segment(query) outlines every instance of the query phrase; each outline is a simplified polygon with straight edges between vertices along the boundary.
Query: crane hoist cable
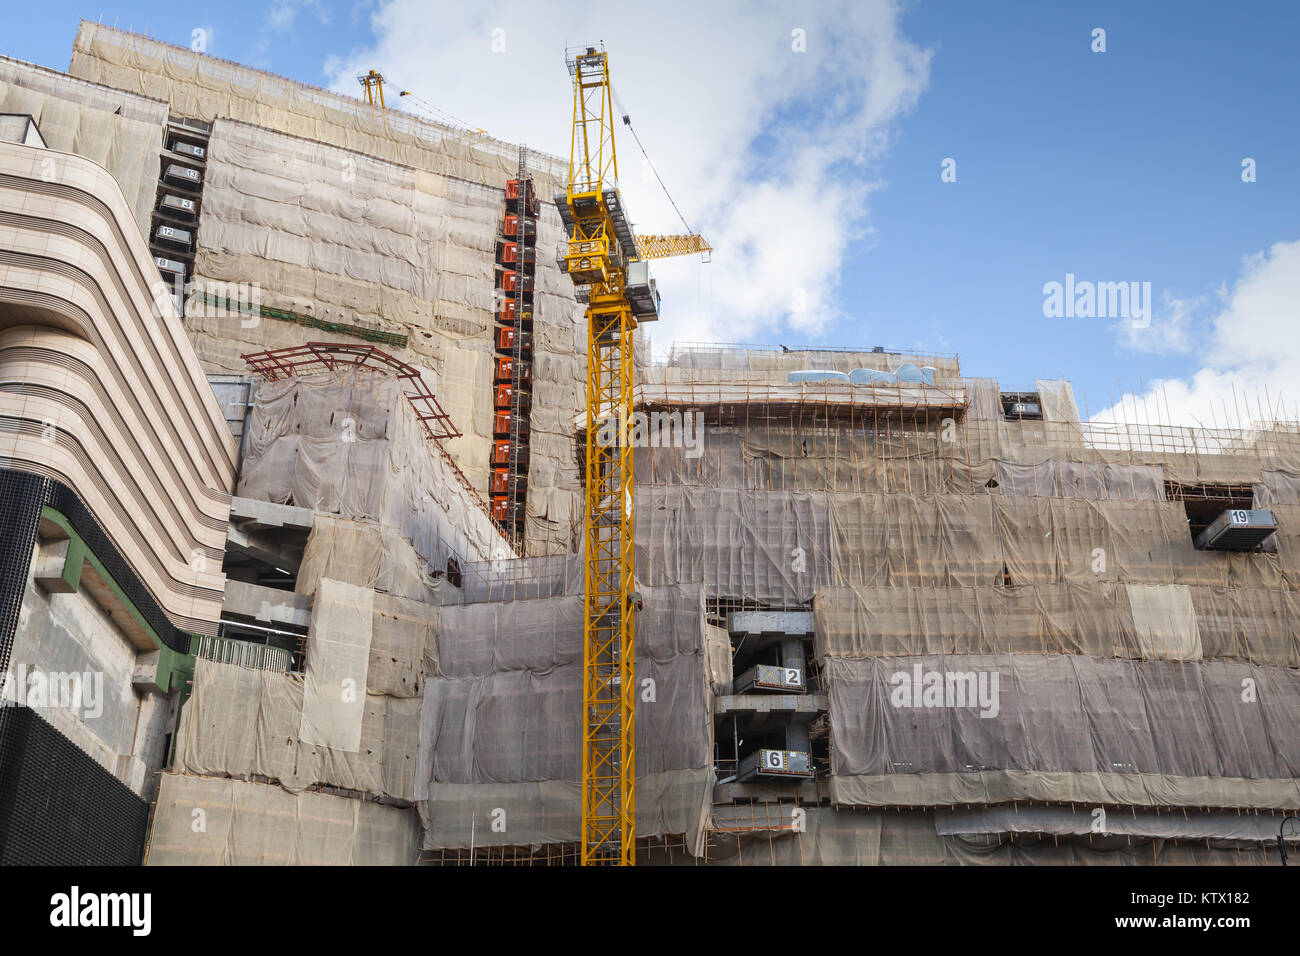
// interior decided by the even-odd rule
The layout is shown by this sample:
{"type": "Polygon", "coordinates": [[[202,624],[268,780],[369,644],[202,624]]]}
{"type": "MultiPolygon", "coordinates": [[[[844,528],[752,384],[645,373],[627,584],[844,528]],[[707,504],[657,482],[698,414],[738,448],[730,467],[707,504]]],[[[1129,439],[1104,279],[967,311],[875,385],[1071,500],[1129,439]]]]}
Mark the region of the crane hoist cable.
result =
{"type": "Polygon", "coordinates": [[[611,84],[611,94],[623,122],[627,126],[665,195],[685,227],[688,234],[696,234],[694,230],[687,221],[668,190],[657,169],[640,140],[630,118],[630,113],[627,111],[611,84]]]}
{"type": "Polygon", "coordinates": [[[484,130],[464,121],[445,110],[439,108],[408,90],[401,90],[398,97],[408,97],[419,106],[429,112],[439,114],[455,125],[484,136],[490,135],[484,130]]]}

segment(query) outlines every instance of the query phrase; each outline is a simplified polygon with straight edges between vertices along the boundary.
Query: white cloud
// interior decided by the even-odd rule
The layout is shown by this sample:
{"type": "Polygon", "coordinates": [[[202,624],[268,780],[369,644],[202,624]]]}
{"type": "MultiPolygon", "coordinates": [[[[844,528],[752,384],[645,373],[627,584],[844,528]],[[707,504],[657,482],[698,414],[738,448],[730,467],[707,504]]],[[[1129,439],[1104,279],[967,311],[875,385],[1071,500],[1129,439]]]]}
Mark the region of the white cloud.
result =
{"type": "Polygon", "coordinates": [[[1298,420],[1296,399],[1300,399],[1300,240],[1275,243],[1271,248],[1245,258],[1241,273],[1230,291],[1219,291],[1220,310],[1208,323],[1207,331],[1193,344],[1203,357],[1203,366],[1189,378],[1156,381],[1142,394],[1126,394],[1117,404],[1093,417],[1093,421],[1166,422],[1171,424],[1235,427],[1266,420],[1298,420]]]}
{"type": "MultiPolygon", "coordinates": [[[[1140,325],[1131,320],[1124,320],[1112,327],[1118,334],[1123,345],[1134,351],[1146,353],[1164,353],[1182,354],[1192,350],[1197,329],[1206,322],[1209,311],[1216,303],[1221,306],[1227,291],[1221,287],[1216,298],[1205,295],[1182,298],[1175,297],[1167,290],[1163,291],[1160,309],[1147,325],[1140,325]]],[[[1148,303],[1147,307],[1154,310],[1154,303],[1148,303]]]]}
{"type": "MultiPolygon", "coordinates": [[[[598,7],[575,3],[493,3],[448,5],[432,15],[427,0],[387,0],[371,16],[376,45],[325,64],[335,89],[357,96],[355,76],[374,66],[391,82],[500,138],[567,157],[572,116],[570,79],[563,65],[563,48],[602,39],[609,51],[613,85],[657,169],[687,218],[716,248],[709,265],[692,258],[656,262],[665,315],[652,337],[665,347],[673,340],[753,341],[785,329],[801,340],[814,335],[839,314],[838,281],[850,241],[869,230],[868,206],[875,168],[899,118],[911,108],[928,82],[930,55],[902,36],[898,5],[890,0],[843,0],[792,9],[790,4],[665,0],[652,4],[598,7]],[[792,30],[805,30],[806,52],[794,52],[792,30]],[[493,53],[494,30],[504,30],[505,52],[493,53]]],[[[621,187],[640,232],[679,232],[683,229],[625,126],[617,129],[621,187]]]]}
{"type": "Polygon", "coordinates": [[[329,24],[331,19],[329,11],[322,5],[321,0],[272,0],[267,17],[268,24],[274,29],[286,29],[292,26],[300,10],[312,10],[321,24],[329,24]]]}

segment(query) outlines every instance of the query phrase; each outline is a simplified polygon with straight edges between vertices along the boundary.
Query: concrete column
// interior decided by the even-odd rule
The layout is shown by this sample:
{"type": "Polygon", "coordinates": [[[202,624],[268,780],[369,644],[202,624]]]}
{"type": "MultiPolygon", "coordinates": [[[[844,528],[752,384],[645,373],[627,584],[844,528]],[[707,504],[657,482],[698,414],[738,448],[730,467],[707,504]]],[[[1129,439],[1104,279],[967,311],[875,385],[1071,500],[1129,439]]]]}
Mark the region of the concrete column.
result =
{"type": "Polygon", "coordinates": [[[805,670],[805,658],[803,640],[798,637],[782,637],[781,642],[781,657],[783,666],[787,668],[797,668],[802,674],[805,670]]]}

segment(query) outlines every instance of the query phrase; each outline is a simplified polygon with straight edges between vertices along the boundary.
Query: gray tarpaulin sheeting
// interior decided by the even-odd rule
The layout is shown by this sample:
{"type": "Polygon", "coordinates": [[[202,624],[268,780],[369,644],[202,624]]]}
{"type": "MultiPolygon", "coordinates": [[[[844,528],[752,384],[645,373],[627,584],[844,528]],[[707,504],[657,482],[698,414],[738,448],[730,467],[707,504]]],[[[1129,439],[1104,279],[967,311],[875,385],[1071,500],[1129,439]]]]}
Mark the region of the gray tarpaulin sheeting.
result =
{"type": "Polygon", "coordinates": [[[405,536],[434,570],[444,570],[449,557],[461,561],[499,558],[513,553],[481,504],[465,490],[435,443],[429,439],[404,393],[405,383],[397,377],[368,368],[347,368],[333,373],[257,382],[245,431],[244,458],[238,494],[251,498],[295,505],[347,518],[380,522],[405,536]]]}
{"type": "MultiPolygon", "coordinates": [[[[463,849],[486,846],[576,842],[581,840],[579,814],[580,787],[577,781],[545,780],[519,783],[475,784],[430,783],[427,798],[418,804],[425,826],[423,849],[463,849]],[[493,830],[494,822],[505,829],[493,830]]],[[[684,833],[692,847],[700,846],[716,779],[712,769],[700,768],[637,775],[637,837],[684,833]]]]}
{"type": "Polygon", "coordinates": [[[1294,592],[1251,588],[1188,588],[1178,585],[1124,585],[1102,581],[992,588],[890,587],[829,588],[818,591],[814,603],[817,649],[820,656],[857,657],[890,657],[927,654],[1064,653],[1106,657],[1231,660],[1292,667],[1300,666],[1300,611],[1294,592]],[[1143,630],[1140,634],[1134,613],[1140,610],[1143,630]]]}
{"type": "Polygon", "coordinates": [[[1276,505],[1278,554],[1199,551],[1193,546],[1182,502],[987,495],[887,495],[826,492],[759,491],[652,485],[638,488],[636,499],[637,576],[655,585],[702,580],[707,594],[784,606],[804,604],[823,586],[968,587],[1110,581],[1133,583],[1276,588],[1289,576],[1300,582],[1300,506],[1276,505]]]}
{"type": "Polygon", "coordinates": [[[436,632],[437,608],[429,604],[397,596],[376,593],[373,597],[373,618],[371,626],[370,658],[367,670],[367,686],[371,693],[400,697],[417,697],[422,693],[424,674],[436,671],[436,632]]]}
{"type": "Polygon", "coordinates": [[[1004,415],[1000,397],[1000,390],[996,379],[984,377],[975,377],[963,379],[968,401],[967,418],[982,421],[1000,421],[1004,415]]]}
{"type": "Polygon", "coordinates": [[[913,805],[997,803],[1015,800],[1279,808],[1300,806],[1300,738],[1293,732],[1300,720],[1300,676],[1292,669],[1232,663],[1107,660],[1061,655],[954,656],[826,661],[832,737],[832,801],[860,805],[913,805]],[[981,718],[994,707],[942,706],[943,698],[921,698],[919,706],[896,706],[904,674],[911,681],[918,671],[923,675],[982,675],[987,689],[997,674],[996,714],[981,718]]]}
{"type": "Polygon", "coordinates": [[[1122,586],[1106,583],[1066,583],[1009,588],[906,588],[872,587],[819,590],[814,605],[817,651],[820,656],[853,657],[889,657],[936,653],[964,654],[997,653],[1077,653],[1098,656],[1140,656],[1126,590],[1122,586]]]}
{"type": "Polygon", "coordinates": [[[832,517],[824,494],[782,493],[747,493],[736,491],[652,486],[636,490],[636,556],[638,575],[655,586],[703,580],[706,593],[714,596],[746,596],[760,601],[793,602],[810,600],[816,588],[830,583],[832,517]]]}
{"type": "MultiPolygon", "coordinates": [[[[1161,811],[1127,807],[1106,809],[1103,817],[1098,808],[1020,804],[967,808],[936,808],[923,814],[844,809],[836,812],[792,804],[761,803],[714,807],[713,841],[724,857],[733,855],[736,836],[759,834],[778,836],[797,833],[796,826],[804,826],[803,835],[782,844],[796,848],[799,864],[878,864],[881,830],[906,829],[933,814],[935,832],[941,837],[1022,834],[1044,834],[1105,840],[1115,836],[1145,839],[1202,840],[1248,844],[1274,842],[1286,813],[1270,811],[1208,811],[1184,808],[1161,811]]],[[[755,839],[751,845],[760,855],[765,848],[763,839],[755,839]]],[[[1300,828],[1287,834],[1288,842],[1300,842],[1300,828]]]]}
{"type": "Polygon", "coordinates": [[[1253,506],[1257,508],[1268,508],[1276,504],[1300,505],[1300,474],[1283,470],[1262,470],[1261,480],[1253,486],[1254,497],[1253,506]]]}
{"type": "Polygon", "coordinates": [[[649,485],[636,489],[636,574],[653,585],[702,580],[707,594],[784,606],[803,605],[825,586],[980,587],[1102,581],[1273,589],[1300,578],[1300,505],[1274,505],[1279,526],[1277,554],[1203,551],[1194,548],[1183,503],[1175,501],[981,495],[898,495],[720,489],[706,487],[649,485]]]}
{"type": "MultiPolygon", "coordinates": [[[[426,826],[425,848],[531,844],[576,839],[581,750],[582,642],[583,600],[578,596],[440,608],[438,638],[438,676],[425,681],[416,794],[426,826]],[[507,819],[505,832],[494,831],[474,810],[498,799],[507,819]]],[[[644,608],[636,620],[637,743],[638,831],[641,835],[686,834],[693,845],[699,838],[712,785],[712,710],[706,628],[699,585],[643,589],[644,608]]]]}

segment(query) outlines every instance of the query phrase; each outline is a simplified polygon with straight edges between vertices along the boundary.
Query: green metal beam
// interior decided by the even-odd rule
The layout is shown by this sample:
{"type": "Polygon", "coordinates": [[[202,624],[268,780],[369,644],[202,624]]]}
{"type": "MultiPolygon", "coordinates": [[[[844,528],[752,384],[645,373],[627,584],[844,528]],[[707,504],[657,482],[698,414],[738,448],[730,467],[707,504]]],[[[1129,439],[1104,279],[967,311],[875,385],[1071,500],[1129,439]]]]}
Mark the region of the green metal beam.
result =
{"type": "MultiPolygon", "coordinates": [[[[65,515],[50,506],[42,506],[42,517],[61,528],[68,538],[69,544],[61,576],[71,592],[79,592],[83,568],[86,563],[90,564],[100,579],[107,584],[117,601],[132,617],[150,638],[159,653],[157,685],[168,694],[175,689],[187,690],[187,682],[194,672],[194,652],[182,654],[168,647],[132,601],[79,534],[65,515]]],[[[192,634],[191,648],[198,636],[192,634]]]]}
{"type": "MultiPolygon", "coordinates": [[[[290,311],[266,306],[259,306],[256,314],[328,332],[342,334],[368,341],[405,349],[408,343],[408,336],[345,323],[330,322],[290,311]]],[[[236,301],[206,293],[202,296],[205,304],[221,307],[230,312],[241,312],[253,314],[252,310],[236,301]]]]}

